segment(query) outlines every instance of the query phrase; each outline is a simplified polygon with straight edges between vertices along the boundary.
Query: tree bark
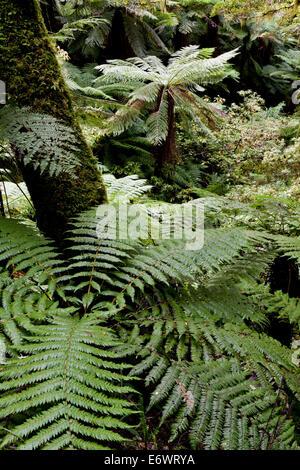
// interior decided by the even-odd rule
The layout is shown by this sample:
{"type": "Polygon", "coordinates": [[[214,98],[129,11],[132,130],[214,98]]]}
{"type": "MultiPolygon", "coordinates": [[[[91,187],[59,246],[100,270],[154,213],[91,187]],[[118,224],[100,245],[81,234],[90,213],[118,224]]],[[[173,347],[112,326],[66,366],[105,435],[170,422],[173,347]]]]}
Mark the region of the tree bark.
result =
{"type": "Polygon", "coordinates": [[[62,240],[63,234],[66,230],[69,219],[81,212],[106,201],[106,194],[101,175],[97,167],[95,158],[85,140],[73,110],[71,99],[60,70],[53,46],[50,44],[38,1],[34,0],[1,0],[0,7],[0,79],[6,82],[8,94],[10,102],[20,108],[25,107],[30,107],[32,111],[53,116],[74,130],[76,136],[80,165],[75,170],[76,179],[66,174],[61,174],[55,177],[40,173],[27,166],[20,164],[21,171],[35,207],[38,226],[47,235],[58,241],[62,240]]]}
{"type": "Polygon", "coordinates": [[[175,105],[173,97],[168,93],[168,134],[166,140],[161,144],[154,147],[153,155],[155,160],[155,176],[161,176],[164,168],[168,165],[172,167],[176,164],[178,153],[176,143],[175,117],[175,105]]]}

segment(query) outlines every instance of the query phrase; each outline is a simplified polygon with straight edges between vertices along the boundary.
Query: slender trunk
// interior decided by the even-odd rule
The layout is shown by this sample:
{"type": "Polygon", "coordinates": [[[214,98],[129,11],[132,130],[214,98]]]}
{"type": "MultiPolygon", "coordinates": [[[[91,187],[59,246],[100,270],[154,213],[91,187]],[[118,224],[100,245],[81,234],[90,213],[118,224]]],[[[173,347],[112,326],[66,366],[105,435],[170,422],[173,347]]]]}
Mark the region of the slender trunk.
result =
{"type": "Polygon", "coordinates": [[[170,94],[168,94],[168,127],[169,131],[166,139],[163,143],[154,147],[153,153],[155,161],[155,176],[161,176],[163,169],[167,166],[175,166],[177,159],[178,153],[176,143],[175,117],[175,105],[174,100],[170,94]]]}
{"type": "Polygon", "coordinates": [[[60,120],[75,131],[80,165],[74,170],[77,178],[73,178],[66,174],[61,174],[55,177],[40,173],[29,166],[20,165],[21,171],[35,207],[38,226],[47,235],[59,241],[61,240],[69,219],[78,213],[100,204],[106,200],[106,194],[101,175],[97,168],[96,161],[84,138],[74,113],[69,93],[62,78],[60,68],[55,56],[55,52],[48,39],[39,4],[37,0],[1,0],[0,7],[0,78],[6,82],[10,102],[19,107],[30,107],[35,112],[51,115],[60,120]]]}

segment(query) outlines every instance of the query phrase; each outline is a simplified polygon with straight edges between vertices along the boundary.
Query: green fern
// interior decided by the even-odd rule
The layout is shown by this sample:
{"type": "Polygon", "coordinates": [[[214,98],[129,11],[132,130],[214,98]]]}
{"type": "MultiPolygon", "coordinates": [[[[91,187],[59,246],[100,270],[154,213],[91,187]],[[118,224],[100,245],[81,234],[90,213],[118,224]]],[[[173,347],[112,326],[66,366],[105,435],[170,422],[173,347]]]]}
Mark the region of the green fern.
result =
{"type": "Polygon", "coordinates": [[[63,172],[68,172],[72,175],[72,170],[80,165],[79,160],[76,155],[76,139],[73,131],[51,116],[33,113],[27,108],[19,109],[15,109],[9,106],[4,106],[0,112],[0,138],[2,142],[8,143],[16,149],[20,154],[25,165],[31,164],[35,170],[38,168],[42,174],[46,169],[50,176],[57,175],[63,172]],[[26,133],[26,138],[23,137],[26,133]]]}
{"type": "Polygon", "coordinates": [[[291,352],[269,337],[255,333],[244,326],[238,327],[230,324],[220,327],[216,325],[214,316],[202,310],[202,304],[192,303],[190,299],[181,306],[176,302],[166,302],[160,306],[140,313],[133,322],[143,328],[154,324],[150,340],[145,342],[144,347],[138,345],[137,352],[141,359],[131,372],[135,375],[145,375],[146,384],[156,384],[150,400],[149,407],[161,405],[161,425],[168,419],[174,417],[172,427],[171,440],[177,439],[183,431],[188,430],[192,449],[204,444],[204,449],[216,449],[221,448],[235,450],[274,448],[286,448],[296,443],[284,396],[278,398],[284,376],[288,386],[299,398],[299,381],[292,371],[291,352]],[[281,425],[276,429],[278,419],[281,425]]]}
{"type": "Polygon", "coordinates": [[[97,80],[98,85],[104,85],[112,82],[117,88],[120,82],[134,86],[134,90],[131,94],[126,106],[118,111],[113,117],[108,120],[108,131],[115,136],[125,131],[135,123],[140,115],[141,111],[148,111],[149,116],[147,120],[148,138],[154,145],[158,145],[165,141],[169,132],[168,117],[168,110],[170,110],[170,96],[178,109],[188,120],[191,116],[197,119],[202,128],[208,131],[212,127],[213,119],[224,117],[224,113],[199,97],[196,93],[205,89],[200,85],[221,82],[226,76],[237,76],[230,67],[227,62],[238,54],[236,50],[221,55],[212,59],[213,49],[200,49],[196,46],[190,46],[173,53],[166,67],[158,57],[152,56],[131,58],[126,60],[110,60],[104,65],[97,67],[104,75],[97,80]]]}
{"type": "Polygon", "coordinates": [[[113,333],[94,318],[72,316],[57,312],[55,316],[48,317],[46,326],[31,325],[28,321],[19,321],[26,332],[24,342],[15,348],[18,355],[23,356],[10,360],[1,372],[1,380],[0,419],[12,414],[25,413],[26,420],[12,429],[2,443],[2,448],[16,444],[20,450],[42,449],[46,450],[71,449],[105,449],[107,443],[126,440],[116,431],[127,430],[130,426],[122,420],[133,413],[130,403],[121,396],[134,391],[128,383],[128,376],[121,373],[130,367],[123,363],[121,354],[116,353],[120,343],[113,333]],[[20,386],[25,392],[18,393],[20,386]]]}

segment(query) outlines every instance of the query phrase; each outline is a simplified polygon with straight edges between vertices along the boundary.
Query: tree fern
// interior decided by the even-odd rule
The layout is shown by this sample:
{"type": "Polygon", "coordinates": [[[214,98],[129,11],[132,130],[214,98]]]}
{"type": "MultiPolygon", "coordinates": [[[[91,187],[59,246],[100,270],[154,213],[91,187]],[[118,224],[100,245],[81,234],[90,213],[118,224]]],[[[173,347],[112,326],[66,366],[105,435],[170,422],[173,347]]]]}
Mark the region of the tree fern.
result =
{"type": "Polygon", "coordinates": [[[291,237],[293,238],[287,237],[278,237],[280,236],[276,237],[276,240],[280,249],[284,251],[286,255],[290,256],[290,257],[300,261],[300,237],[291,237]]]}

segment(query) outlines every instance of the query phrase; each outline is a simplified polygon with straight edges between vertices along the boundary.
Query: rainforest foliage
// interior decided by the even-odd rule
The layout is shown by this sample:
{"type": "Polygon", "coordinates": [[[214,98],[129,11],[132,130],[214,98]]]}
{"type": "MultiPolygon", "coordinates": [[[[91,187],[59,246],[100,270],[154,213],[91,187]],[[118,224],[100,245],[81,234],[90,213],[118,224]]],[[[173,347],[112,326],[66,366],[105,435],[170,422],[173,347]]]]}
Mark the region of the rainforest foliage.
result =
{"type": "Polygon", "coordinates": [[[0,7],[0,385],[0,449],[5,450],[300,450],[300,199],[300,9],[298,0],[171,0],[2,0],[0,7]],[[191,249],[185,229],[188,222],[192,235],[203,234],[203,243],[191,249]],[[146,223],[147,230],[131,237],[132,228],[146,223]],[[182,213],[190,214],[189,220],[180,218],[182,213]]]}

